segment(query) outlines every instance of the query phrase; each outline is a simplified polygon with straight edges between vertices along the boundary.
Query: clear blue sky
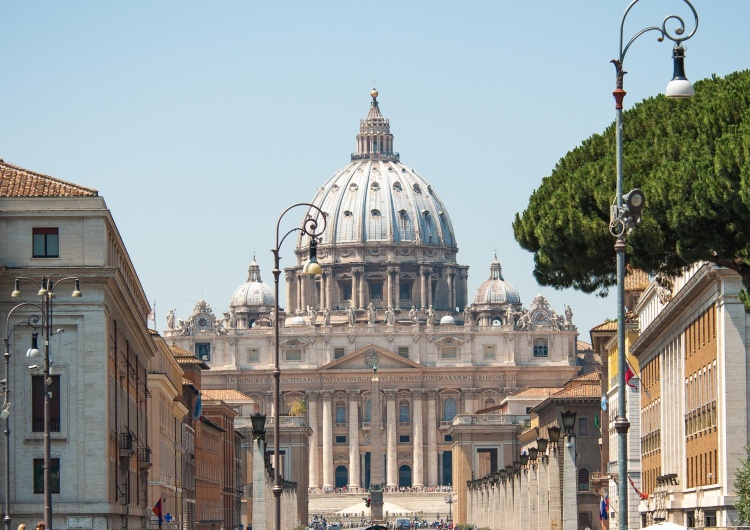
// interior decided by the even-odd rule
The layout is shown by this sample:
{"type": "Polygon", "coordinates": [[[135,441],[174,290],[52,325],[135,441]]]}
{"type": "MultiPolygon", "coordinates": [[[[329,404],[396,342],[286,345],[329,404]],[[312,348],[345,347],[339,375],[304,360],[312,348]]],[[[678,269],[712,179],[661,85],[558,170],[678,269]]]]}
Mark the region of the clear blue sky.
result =
{"type": "MultiPolygon", "coordinates": [[[[459,261],[470,266],[470,296],[486,277],[496,248],[506,279],[517,287],[527,308],[536,293],[545,294],[560,313],[570,303],[583,340],[589,340],[588,328],[616,315],[614,289],[608,299],[538,286],[532,275],[532,255],[520,249],[513,237],[511,222],[558,160],[591,134],[600,132],[614,120],[614,67],[608,62],[618,54],[620,21],[628,1],[603,0],[354,2],[253,1],[3,2],[0,6],[0,55],[3,77],[0,87],[0,156],[10,163],[100,190],[112,212],[148,297],[157,304],[158,328],[164,329],[167,309],[175,308],[179,319],[190,315],[194,301],[203,297],[218,311],[227,309],[234,289],[246,279],[248,265],[255,252],[265,281],[270,284],[276,218],[289,204],[311,200],[317,188],[350,158],[359,121],[367,113],[372,80],[376,78],[381,110],[389,120],[402,161],[425,176],[449,208],[459,246],[459,261]]],[[[747,68],[748,0],[695,0],[701,23],[696,36],[687,43],[687,74],[693,80],[747,68]]],[[[654,33],[641,36],[625,58],[627,106],[662,92],[671,75],[671,42],[658,43],[654,33]]],[[[641,0],[628,17],[626,39],[645,26],[659,25],[669,13],[691,16],[681,0],[641,0]]],[[[293,240],[282,249],[283,264],[293,262],[293,240]]],[[[302,212],[286,217],[287,229],[300,222],[302,212]]]]}

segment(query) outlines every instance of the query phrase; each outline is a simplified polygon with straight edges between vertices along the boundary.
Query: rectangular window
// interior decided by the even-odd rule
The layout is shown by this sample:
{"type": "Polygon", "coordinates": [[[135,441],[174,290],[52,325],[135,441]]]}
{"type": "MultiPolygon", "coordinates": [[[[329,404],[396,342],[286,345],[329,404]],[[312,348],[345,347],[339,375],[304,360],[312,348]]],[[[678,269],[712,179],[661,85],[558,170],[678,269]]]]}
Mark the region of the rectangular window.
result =
{"type": "Polygon", "coordinates": [[[352,286],[350,282],[346,282],[341,284],[342,298],[344,300],[351,300],[352,298],[352,286]]]}
{"type": "Polygon", "coordinates": [[[715,527],[717,524],[717,514],[716,510],[705,510],[704,515],[704,527],[715,527]]]}
{"type": "MultiPolygon", "coordinates": [[[[36,375],[32,377],[32,432],[44,432],[44,415],[45,379],[43,375],[36,375]]],[[[50,399],[50,432],[61,432],[60,411],[60,375],[51,375],[51,384],[49,390],[51,394],[50,399]]]]}
{"type": "MultiPolygon", "coordinates": [[[[44,494],[44,458],[40,459],[34,458],[33,464],[34,494],[44,494]]],[[[50,485],[51,493],[60,494],[60,460],[57,458],[50,458],[51,479],[51,483],[50,485]]]]}
{"type": "Polygon", "coordinates": [[[484,348],[484,358],[487,359],[495,359],[495,345],[485,345],[484,348]]]}
{"type": "Polygon", "coordinates": [[[535,338],[533,345],[533,357],[537,358],[548,357],[548,344],[547,339],[543,338],[535,338]]]}
{"type": "Polygon", "coordinates": [[[302,358],[302,349],[296,348],[291,349],[285,349],[285,360],[292,362],[301,362],[302,358]]]}
{"type": "Polygon", "coordinates": [[[458,351],[457,347],[453,346],[445,346],[441,348],[441,359],[458,359],[458,351]]]}
{"type": "Polygon", "coordinates": [[[335,443],[338,444],[346,444],[347,442],[347,436],[343,435],[336,435],[335,438],[335,443]]]}
{"type": "Polygon", "coordinates": [[[399,284],[399,296],[401,300],[411,300],[412,282],[408,281],[404,281],[402,280],[399,284]]]}
{"type": "Polygon", "coordinates": [[[59,257],[59,228],[55,227],[44,227],[40,228],[33,228],[33,257],[38,258],[55,258],[59,257]]]}
{"type": "Polygon", "coordinates": [[[195,346],[196,355],[199,359],[203,361],[210,362],[211,358],[211,352],[210,343],[196,343],[195,346]]]}
{"type": "Polygon", "coordinates": [[[399,346],[397,351],[398,355],[404,358],[409,358],[409,347],[407,346],[399,346]]]}
{"type": "Polygon", "coordinates": [[[410,422],[409,413],[409,405],[407,404],[401,404],[399,408],[399,422],[406,423],[410,422]]]}
{"type": "Polygon", "coordinates": [[[346,424],[346,407],[342,404],[337,404],[335,408],[335,423],[340,424],[346,424]]]}
{"type": "Polygon", "coordinates": [[[370,283],[370,298],[374,300],[383,300],[383,282],[379,281],[374,281],[370,283]]]}
{"type": "Polygon", "coordinates": [[[410,435],[400,435],[399,438],[399,443],[410,443],[410,435]]]}
{"type": "Polygon", "coordinates": [[[447,434],[445,435],[444,436],[444,440],[445,442],[449,442],[452,441],[452,435],[447,434]]]}
{"type": "Polygon", "coordinates": [[[339,359],[345,356],[345,348],[337,347],[338,348],[334,348],[334,359],[339,359]]]}
{"type": "Polygon", "coordinates": [[[579,423],[578,434],[584,436],[588,435],[588,418],[582,417],[580,417],[578,423],[579,423]]]}
{"type": "Polygon", "coordinates": [[[257,348],[248,348],[247,351],[247,358],[248,362],[252,363],[256,363],[260,361],[259,356],[259,349],[257,348]]]}

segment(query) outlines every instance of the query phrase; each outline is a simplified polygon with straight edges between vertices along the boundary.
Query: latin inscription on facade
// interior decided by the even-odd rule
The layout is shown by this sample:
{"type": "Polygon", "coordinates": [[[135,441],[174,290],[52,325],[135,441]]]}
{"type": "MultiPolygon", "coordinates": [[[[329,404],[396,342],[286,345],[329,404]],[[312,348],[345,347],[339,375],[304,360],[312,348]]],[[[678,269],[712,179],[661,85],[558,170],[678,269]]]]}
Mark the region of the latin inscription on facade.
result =
{"type": "MultiPolygon", "coordinates": [[[[426,374],[422,375],[379,375],[381,382],[417,382],[421,381],[428,382],[453,381],[507,381],[516,379],[516,374],[483,374],[479,375],[463,374],[426,374]]],[[[345,383],[365,383],[371,381],[372,375],[353,375],[351,376],[330,376],[326,377],[316,376],[297,376],[281,377],[281,382],[289,384],[304,384],[330,382],[345,383]]],[[[227,385],[266,385],[271,383],[272,377],[242,377],[238,378],[227,377],[227,385]]]]}

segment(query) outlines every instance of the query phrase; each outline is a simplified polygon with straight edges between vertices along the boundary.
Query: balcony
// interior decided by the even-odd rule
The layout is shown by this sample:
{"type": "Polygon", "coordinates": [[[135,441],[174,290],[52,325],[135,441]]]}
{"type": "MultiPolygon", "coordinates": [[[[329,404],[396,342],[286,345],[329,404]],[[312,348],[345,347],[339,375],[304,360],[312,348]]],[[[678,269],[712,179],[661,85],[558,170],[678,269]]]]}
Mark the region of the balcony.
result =
{"type": "Polygon", "coordinates": [[[135,451],[134,446],[133,433],[129,432],[119,433],[119,458],[128,458],[132,457],[135,451]]]}
{"type": "Polygon", "coordinates": [[[138,449],[138,461],[140,469],[149,469],[152,465],[152,454],[150,448],[147,446],[143,446],[138,449]]]}

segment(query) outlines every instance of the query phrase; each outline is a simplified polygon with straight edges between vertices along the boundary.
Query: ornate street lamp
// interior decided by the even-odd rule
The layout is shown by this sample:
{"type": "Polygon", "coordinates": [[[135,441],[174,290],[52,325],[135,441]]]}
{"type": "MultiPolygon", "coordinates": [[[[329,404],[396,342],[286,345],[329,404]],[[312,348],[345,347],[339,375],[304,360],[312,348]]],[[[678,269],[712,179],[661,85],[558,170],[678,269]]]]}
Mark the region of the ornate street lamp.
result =
{"type": "MultiPolygon", "coordinates": [[[[64,282],[73,281],[75,286],[71,296],[75,298],[81,297],[80,282],[77,277],[66,277],[56,280],[42,276],[41,281],[26,277],[17,277],[14,283],[14,289],[10,296],[16,298],[21,296],[20,286],[21,282],[28,282],[40,286],[37,295],[41,297],[40,305],[25,303],[19,304],[17,307],[27,304],[39,308],[42,314],[42,324],[44,335],[44,363],[43,367],[44,401],[44,435],[43,442],[44,464],[44,521],[46,528],[51,530],[53,526],[51,468],[51,415],[52,379],[50,375],[50,339],[52,332],[53,302],[57,285],[64,282]]],[[[35,357],[40,355],[37,347],[33,344],[27,353],[27,357],[35,357]]]]}
{"type": "Polygon", "coordinates": [[[532,464],[536,462],[538,457],[539,452],[539,448],[537,447],[532,447],[528,449],[529,453],[529,459],[532,463],[532,464]]]}
{"type": "Polygon", "coordinates": [[[274,484],[272,490],[275,502],[274,525],[275,530],[281,530],[281,495],[284,489],[281,484],[279,464],[280,460],[280,373],[279,324],[279,305],[280,247],[288,235],[298,231],[310,236],[310,258],[303,268],[303,273],[309,275],[322,275],[322,269],[317,261],[317,238],[324,233],[326,226],[326,214],[318,207],[309,203],[297,203],[287,208],[278,218],[276,228],[276,245],[272,252],[274,256],[274,267],[273,271],[275,292],[274,305],[274,367],[273,371],[274,385],[274,412],[273,416],[274,450],[273,460],[274,474],[274,484]],[[283,218],[289,211],[300,206],[305,206],[316,210],[322,217],[322,227],[318,231],[318,220],[309,216],[305,218],[301,227],[294,228],[280,237],[280,225],[283,218]]]}
{"type": "Polygon", "coordinates": [[[528,463],[530,456],[529,458],[529,454],[523,453],[520,456],[520,465],[525,468],[528,463]]]}
{"type": "MultiPolygon", "coordinates": [[[[610,231],[617,239],[615,245],[617,264],[617,307],[618,361],[617,366],[618,404],[618,415],[613,422],[618,435],[618,475],[623,481],[627,474],[627,434],[630,425],[626,415],[625,382],[626,363],[625,342],[625,306],[624,291],[625,269],[625,238],[640,217],[640,212],[645,202],[645,197],[641,191],[636,189],[624,195],[623,152],[623,103],[626,93],[623,87],[624,71],[623,64],[626,53],[635,40],[645,33],[653,31],[658,33],[660,42],[666,38],[674,42],[673,55],[674,72],[672,81],[668,84],[665,95],[670,98],[684,98],[693,96],[693,88],[685,76],[683,43],[694,35],[698,27],[698,14],[689,0],[682,0],[690,9],[694,18],[694,26],[691,32],[685,34],[686,24],[680,16],[670,15],[665,18],[661,26],[651,26],[640,30],[625,44],[624,39],[624,29],[625,21],[630,11],[640,0],[632,0],[621,19],[619,57],[612,61],[616,69],[616,88],[613,93],[616,103],[616,162],[617,178],[615,203],[611,211],[610,231]],[[667,27],[667,23],[676,23],[677,27],[672,34],[667,27]]],[[[619,512],[619,529],[624,530],[628,529],[628,508],[627,487],[620,486],[618,490],[619,512]]]]}
{"type": "Polygon", "coordinates": [[[266,415],[259,412],[255,413],[250,416],[252,425],[252,435],[254,440],[265,440],[265,431],[266,415]]]}
{"type": "Polygon", "coordinates": [[[551,426],[546,430],[548,430],[549,442],[552,443],[557,444],[559,441],[561,432],[561,428],[558,426],[551,426]]]}
{"type": "Polygon", "coordinates": [[[574,411],[567,410],[562,412],[561,413],[562,421],[566,436],[569,439],[574,436],[575,422],[577,413],[574,411]]]}

